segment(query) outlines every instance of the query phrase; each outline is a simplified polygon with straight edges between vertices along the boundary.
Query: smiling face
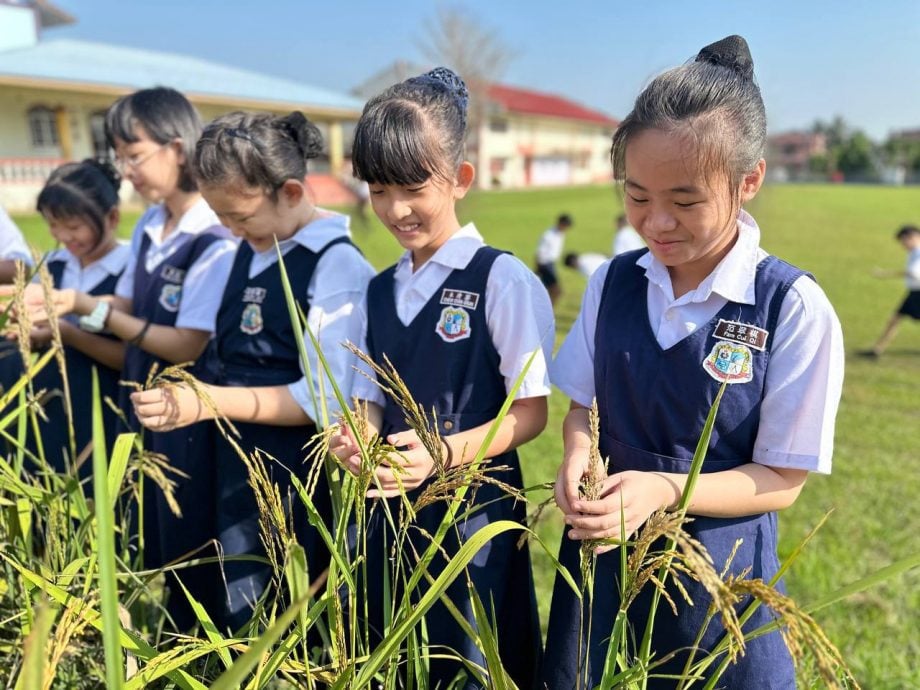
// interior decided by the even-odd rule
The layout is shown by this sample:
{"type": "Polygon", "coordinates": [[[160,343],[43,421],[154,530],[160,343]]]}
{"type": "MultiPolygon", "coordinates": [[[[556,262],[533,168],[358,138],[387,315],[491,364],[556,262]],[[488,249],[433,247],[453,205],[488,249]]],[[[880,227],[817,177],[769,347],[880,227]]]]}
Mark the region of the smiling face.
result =
{"type": "Polygon", "coordinates": [[[463,162],[452,180],[434,176],[422,183],[410,185],[369,184],[370,200],[375,213],[394,236],[403,248],[412,252],[413,264],[416,269],[429,260],[434,254],[460,227],[455,208],[456,202],[465,196],[473,181],[474,171],[472,164],[463,162]]]}
{"type": "Polygon", "coordinates": [[[280,241],[287,239],[296,233],[298,229],[307,224],[315,213],[315,208],[306,200],[303,185],[294,180],[288,180],[277,192],[275,200],[261,189],[238,185],[200,185],[200,192],[222,223],[236,236],[248,242],[255,252],[263,252],[272,248],[276,237],[280,241]]]}
{"type": "Polygon", "coordinates": [[[702,157],[685,133],[648,129],[638,133],[627,144],[625,156],[625,206],[629,223],[641,234],[655,258],[669,268],[676,295],[696,288],[730,250],[738,235],[736,219],[738,206],[754,197],[762,184],[765,167],[762,160],[755,170],[745,176],[737,190],[732,193],[725,175],[708,174],[701,167],[702,157]]]}
{"type": "Polygon", "coordinates": [[[89,219],[80,216],[56,217],[49,214],[43,214],[51,233],[55,240],[79,260],[82,266],[87,266],[108,253],[115,243],[114,235],[119,219],[119,209],[112,209],[105,217],[101,236],[89,219]]]}
{"type": "Polygon", "coordinates": [[[116,166],[124,177],[130,181],[138,193],[149,203],[161,203],[177,192],[179,188],[181,168],[185,161],[185,156],[179,139],[162,145],[151,138],[142,126],[136,126],[134,133],[137,138],[135,142],[128,142],[115,138],[115,158],[116,166]]]}

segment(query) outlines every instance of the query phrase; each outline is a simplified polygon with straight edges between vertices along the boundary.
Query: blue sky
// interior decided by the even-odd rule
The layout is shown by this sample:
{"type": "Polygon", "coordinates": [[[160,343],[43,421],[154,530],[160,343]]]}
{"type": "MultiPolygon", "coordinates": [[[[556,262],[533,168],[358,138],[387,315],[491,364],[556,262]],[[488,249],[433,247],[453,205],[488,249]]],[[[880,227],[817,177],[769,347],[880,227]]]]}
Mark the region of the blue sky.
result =
{"type": "MultiPolygon", "coordinates": [[[[603,0],[529,1],[473,0],[458,5],[502,37],[515,56],[502,78],[508,83],[562,94],[620,118],[627,113],[640,88],[656,73],[692,57],[701,46],[735,32],[749,40],[773,132],[804,127],[839,114],[877,140],[893,129],[920,128],[920,0],[837,0],[774,0],[757,3],[708,0],[603,0]]],[[[440,2],[420,0],[375,1],[367,0],[158,0],[154,3],[131,0],[54,0],[55,4],[78,18],[76,26],[48,30],[44,38],[68,37],[186,53],[345,92],[396,59],[421,60],[419,41],[440,2]]]]}

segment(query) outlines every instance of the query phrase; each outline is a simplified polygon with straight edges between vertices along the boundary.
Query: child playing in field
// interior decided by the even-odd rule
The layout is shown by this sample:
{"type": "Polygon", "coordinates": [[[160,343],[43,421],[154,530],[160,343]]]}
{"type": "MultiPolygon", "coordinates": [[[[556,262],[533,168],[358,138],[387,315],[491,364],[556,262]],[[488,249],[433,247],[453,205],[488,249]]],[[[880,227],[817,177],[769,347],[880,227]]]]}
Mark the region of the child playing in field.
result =
{"type": "MultiPolygon", "coordinates": [[[[648,244],[648,251],[625,253],[597,272],[590,281],[579,316],[553,363],[553,382],[573,399],[564,424],[564,455],[554,491],[567,526],[559,557],[578,581],[581,542],[633,534],[658,509],[673,510],[680,501],[690,463],[706,417],[722,383],[728,381],[703,469],[689,505],[689,533],[704,544],[720,572],[729,560],[728,574],[770,580],[777,572],[777,511],[793,504],[810,472],[830,472],[834,421],[842,385],[843,355],[841,330],[834,311],[817,283],[806,273],[761,250],[759,226],[741,207],[756,195],[764,180],[765,112],[746,41],[734,35],[702,49],[695,60],[660,75],[648,85],[614,135],[611,155],[616,179],[623,180],[627,217],[648,244]],[[579,490],[589,471],[589,408],[596,397],[600,419],[600,456],[610,460],[596,500],[584,499],[579,490]]],[[[620,553],[615,551],[598,556],[593,597],[580,601],[560,578],[556,578],[542,679],[552,690],[593,687],[600,682],[612,628],[620,606],[620,553]],[[580,632],[582,605],[591,634],[580,632]]],[[[710,597],[700,583],[681,576],[692,606],[669,580],[668,592],[679,612],[675,618],[664,600],[658,610],[652,640],[653,676],[682,674],[687,656],[707,618],[710,597]]],[[[794,688],[796,674],[779,631],[748,641],[745,653],[715,685],[730,688],[794,688]]],[[[637,646],[645,630],[653,586],[647,585],[628,609],[628,621],[637,646]]],[[[700,639],[699,660],[725,633],[717,615],[700,639]]],[[[769,608],[761,606],[743,628],[747,632],[774,620],[769,608]]],[[[649,688],[675,687],[677,679],[652,678],[649,688]]]]}
{"type": "Polygon", "coordinates": [[[875,275],[880,278],[895,277],[904,277],[908,293],[896,312],[890,318],[883,332],[872,348],[859,353],[864,356],[878,358],[894,338],[903,320],[909,318],[916,320],[920,319],[920,228],[913,225],[906,225],[898,230],[895,237],[908,253],[906,268],[902,271],[892,271],[876,270],[875,275]]]}
{"type": "MultiPolygon", "coordinates": [[[[473,460],[506,397],[533,352],[535,356],[485,455],[493,465],[509,467],[491,476],[517,489],[524,487],[515,448],[535,437],[545,426],[549,388],[545,365],[553,339],[552,308],[538,279],[517,258],[487,246],[473,224],[459,225],[455,204],[466,195],[474,179],[474,167],[463,159],[468,95],[464,82],[448,69],[440,68],[396,85],[367,102],[356,129],[354,149],[355,175],[369,183],[373,210],[406,251],[397,263],[372,280],[368,290],[367,352],[377,364],[390,360],[423,410],[436,412],[437,431],[444,437],[446,463],[454,469],[473,460]]],[[[540,651],[540,635],[528,549],[515,546],[520,534],[506,533],[489,542],[468,566],[468,576],[490,617],[494,614],[502,662],[519,688],[532,686],[540,651]]],[[[399,496],[401,482],[411,503],[434,481],[434,461],[406,422],[403,410],[371,382],[359,382],[357,396],[367,401],[371,425],[387,442],[403,451],[378,468],[370,496],[399,496]]],[[[460,517],[428,571],[435,577],[463,542],[488,523],[503,519],[524,521],[524,506],[495,484],[487,483],[468,493],[460,517]]],[[[431,657],[429,685],[445,687],[464,667],[460,662],[435,656],[451,653],[485,668],[484,655],[440,601],[426,615],[427,641],[431,657]]],[[[393,536],[379,505],[372,508],[366,541],[369,546],[367,590],[371,630],[380,633],[384,608],[400,597],[398,582],[392,599],[384,601],[385,569],[390,567],[393,536]]],[[[423,553],[446,512],[444,502],[421,508],[408,530],[408,541],[395,556],[411,568],[416,554],[423,553]]],[[[356,474],[360,466],[354,439],[345,430],[331,440],[332,451],[356,474]]],[[[473,628],[477,629],[464,575],[447,590],[447,596],[473,628]]],[[[400,515],[399,500],[392,498],[391,514],[400,515]]],[[[459,687],[481,687],[473,679],[459,687]]]]}
{"type": "Polygon", "coordinates": [[[616,231],[612,248],[613,257],[626,252],[644,248],[646,246],[640,235],[637,232],[629,223],[627,216],[624,212],[616,217],[616,231]]]}
{"type": "MultiPolygon", "coordinates": [[[[71,313],[83,317],[83,328],[96,333],[104,328],[127,344],[122,379],[144,384],[152,368],[197,361],[214,331],[216,314],[237,245],[199,193],[190,165],[202,126],[197,112],[185,97],[173,89],[158,87],[135,92],[116,101],[106,113],[105,128],[107,140],[116,153],[115,163],[137,191],[152,206],[139,218],[131,242],[131,256],[112,296],[98,297],[73,288],[55,292],[55,307],[59,315],[71,313]]],[[[148,449],[166,456],[172,467],[188,476],[174,475],[176,500],[182,511],[181,519],[172,513],[161,492],[151,484],[145,492],[144,517],[145,567],[158,567],[196,550],[213,537],[213,458],[194,451],[210,427],[201,426],[150,435],[144,442],[148,449]]],[[[204,574],[207,568],[183,569],[181,579],[197,596],[206,597],[219,573],[204,574]]],[[[180,589],[169,600],[177,628],[186,628],[195,621],[180,589]]],[[[133,429],[139,429],[126,388],[122,388],[120,404],[133,429]]],[[[40,292],[27,301],[40,315],[45,310],[40,292]]]]}
{"type": "Polygon", "coordinates": [[[565,238],[565,234],[573,225],[572,217],[568,214],[561,214],[554,226],[546,230],[542,235],[536,251],[535,261],[537,274],[548,292],[552,304],[554,305],[561,295],[561,289],[556,271],[556,264],[562,257],[565,238]]]}
{"type": "MultiPolygon", "coordinates": [[[[241,450],[251,455],[256,448],[281,466],[269,465],[267,472],[284,497],[293,492],[288,472],[293,471],[305,483],[304,448],[323,421],[323,412],[314,405],[314,397],[323,401],[335,421],[339,408],[328,380],[321,389],[322,366],[308,336],[304,334],[312,377],[309,388],[301,373],[298,349],[282,286],[275,240],[280,248],[296,302],[303,311],[336,380],[346,397],[350,395],[356,359],[341,343],[361,340],[365,322],[363,305],[367,284],[375,272],[350,241],[348,217],[313,206],[304,182],[308,161],[322,152],[319,130],[298,111],[285,117],[234,113],[218,118],[206,128],[198,144],[194,164],[201,192],[223,223],[245,242],[241,243],[218,311],[216,333],[207,359],[215,366],[205,390],[220,414],[238,422],[241,450]]],[[[225,556],[266,555],[260,537],[258,508],[246,467],[225,439],[214,433],[211,444],[199,452],[216,457],[217,533],[225,556]]],[[[170,386],[132,394],[138,419],[152,430],[172,429],[214,416],[188,386],[170,386]]],[[[227,560],[224,566],[228,592],[223,610],[212,615],[235,631],[250,619],[253,607],[267,589],[272,572],[268,564],[227,560]]],[[[310,577],[319,576],[326,564],[325,546],[308,523],[299,498],[292,502],[294,528],[307,554],[310,577]]],[[[328,485],[321,481],[312,497],[326,524],[332,527],[328,485]]]]}

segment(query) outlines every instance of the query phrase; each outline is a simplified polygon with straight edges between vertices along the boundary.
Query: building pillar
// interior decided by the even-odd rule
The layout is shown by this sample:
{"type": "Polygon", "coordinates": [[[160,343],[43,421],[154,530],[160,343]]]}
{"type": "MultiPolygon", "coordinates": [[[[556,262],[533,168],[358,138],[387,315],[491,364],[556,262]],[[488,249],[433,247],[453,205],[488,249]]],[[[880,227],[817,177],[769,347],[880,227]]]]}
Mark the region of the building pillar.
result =
{"type": "Polygon", "coordinates": [[[73,160],[73,139],[70,125],[68,112],[66,106],[60,106],[55,109],[56,121],[61,158],[67,161],[73,160]]]}
{"type": "Polygon", "coordinates": [[[328,130],[328,143],[330,170],[331,174],[336,177],[340,177],[342,173],[344,160],[344,151],[343,130],[341,121],[336,120],[329,123],[328,130]]]}

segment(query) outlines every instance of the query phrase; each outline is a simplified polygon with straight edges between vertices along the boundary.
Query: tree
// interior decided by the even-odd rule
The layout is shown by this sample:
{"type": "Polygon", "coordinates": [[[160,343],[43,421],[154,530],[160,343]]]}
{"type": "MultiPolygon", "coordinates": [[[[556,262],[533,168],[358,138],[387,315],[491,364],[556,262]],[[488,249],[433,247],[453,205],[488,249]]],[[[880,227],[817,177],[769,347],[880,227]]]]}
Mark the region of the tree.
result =
{"type": "Polygon", "coordinates": [[[451,68],[461,76],[467,84],[470,95],[468,111],[468,149],[475,164],[478,157],[478,128],[485,120],[488,105],[487,92],[489,85],[498,82],[513,57],[513,53],[505,43],[497,31],[481,24],[476,17],[467,10],[458,6],[441,6],[432,20],[426,23],[425,39],[421,40],[418,45],[425,57],[433,63],[451,68]]]}
{"type": "Polygon", "coordinates": [[[839,153],[836,167],[849,178],[854,177],[873,177],[876,173],[874,159],[874,146],[871,140],[861,131],[855,131],[839,148],[839,153]]]}

